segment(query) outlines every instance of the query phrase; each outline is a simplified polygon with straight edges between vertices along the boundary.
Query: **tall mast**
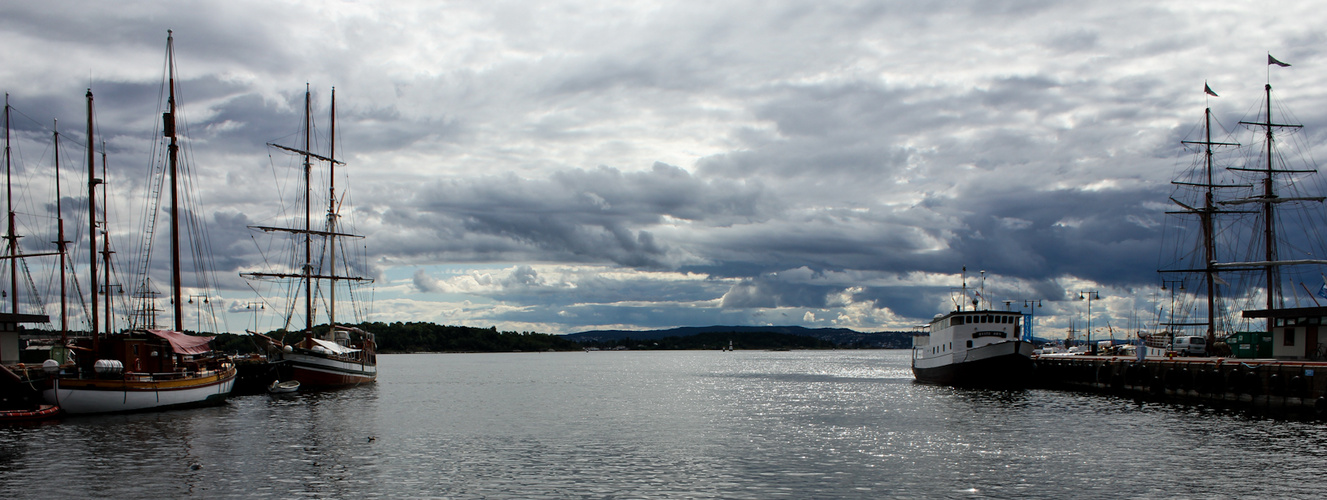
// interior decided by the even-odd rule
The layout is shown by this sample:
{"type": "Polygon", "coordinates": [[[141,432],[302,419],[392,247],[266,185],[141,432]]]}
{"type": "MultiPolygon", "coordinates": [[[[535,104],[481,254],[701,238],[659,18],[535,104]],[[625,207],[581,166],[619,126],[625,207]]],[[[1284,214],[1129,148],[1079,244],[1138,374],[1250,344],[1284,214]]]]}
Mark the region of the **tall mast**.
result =
{"type": "Polygon", "coordinates": [[[59,255],[60,311],[60,317],[61,339],[62,343],[67,342],[68,336],[66,279],[67,257],[66,243],[64,233],[64,223],[62,215],[62,205],[60,183],[60,172],[58,119],[54,124],[53,140],[54,146],[55,175],[57,225],[57,247],[59,255]]]}
{"type": "Polygon", "coordinates": [[[1277,203],[1302,201],[1323,203],[1324,197],[1280,197],[1275,191],[1274,186],[1275,174],[1317,173],[1316,169],[1293,169],[1289,168],[1277,169],[1273,156],[1275,139],[1273,129],[1278,127],[1301,128],[1300,124],[1281,124],[1272,121],[1271,104],[1271,84],[1266,84],[1265,89],[1265,103],[1266,107],[1265,122],[1251,122],[1241,121],[1240,124],[1264,127],[1266,162],[1264,166],[1230,169],[1251,172],[1256,172],[1262,175],[1263,190],[1261,195],[1240,201],[1261,204],[1265,245],[1264,261],[1259,262],[1223,264],[1218,267],[1233,267],[1242,266],[1246,269],[1262,269],[1266,274],[1266,309],[1269,314],[1283,301],[1279,266],[1308,264],[1327,265],[1327,259],[1298,259],[1286,261],[1278,261],[1275,222],[1275,207],[1277,203]]]}
{"type": "MultiPolygon", "coordinates": [[[[1174,185],[1201,188],[1203,197],[1202,206],[1190,206],[1172,197],[1170,200],[1184,209],[1180,211],[1166,213],[1187,214],[1195,214],[1199,217],[1202,242],[1203,267],[1181,270],[1160,270],[1160,272],[1198,272],[1203,274],[1206,281],[1207,303],[1207,318],[1205,323],[1175,323],[1173,317],[1167,326],[1172,328],[1176,326],[1206,326],[1206,337],[1211,344],[1215,341],[1217,311],[1216,300],[1217,289],[1215,285],[1220,266],[1216,261],[1215,232],[1215,215],[1225,213],[1247,213],[1242,211],[1233,211],[1219,208],[1215,193],[1216,188],[1252,187],[1248,185],[1215,184],[1214,173],[1214,146],[1238,146],[1239,144],[1212,141],[1212,108],[1206,107],[1204,114],[1204,141],[1180,141],[1184,144],[1202,145],[1204,158],[1202,176],[1194,182],[1171,181],[1174,185]]],[[[1209,87],[1204,86],[1207,93],[1214,96],[1209,87]]]]}
{"type": "MultiPolygon", "coordinates": [[[[337,267],[335,239],[337,222],[335,187],[335,144],[336,140],[335,129],[336,112],[335,90],[333,86],[331,93],[330,125],[329,156],[333,161],[329,162],[329,184],[328,237],[329,259],[330,264],[329,274],[334,277],[336,276],[337,267]]],[[[334,332],[336,325],[335,314],[337,282],[334,278],[330,281],[329,298],[329,332],[334,332]]]]}
{"type": "Polygon", "coordinates": [[[1204,255],[1204,264],[1207,292],[1207,318],[1206,345],[1213,345],[1215,341],[1215,295],[1216,291],[1215,284],[1216,271],[1214,266],[1215,258],[1214,230],[1213,215],[1216,209],[1214,203],[1213,168],[1213,155],[1211,133],[1211,108],[1207,107],[1205,111],[1205,151],[1206,187],[1203,211],[1200,215],[1203,235],[1204,255]]]}
{"type": "Polygon", "coordinates": [[[1264,180],[1264,200],[1263,198],[1265,233],[1265,260],[1269,263],[1266,267],[1267,289],[1267,309],[1270,313],[1276,306],[1276,298],[1281,294],[1279,274],[1275,265],[1271,264],[1277,260],[1275,237],[1274,212],[1274,201],[1275,195],[1273,183],[1273,124],[1271,114],[1271,101],[1270,94],[1272,89],[1269,83],[1265,85],[1266,103],[1266,126],[1265,124],[1267,162],[1264,180]]]}
{"type": "Polygon", "coordinates": [[[170,140],[168,148],[168,160],[171,200],[171,253],[172,275],[172,300],[175,331],[183,331],[183,308],[181,282],[180,247],[178,196],[178,142],[175,126],[175,115],[176,109],[174,73],[173,38],[172,30],[168,30],[168,71],[169,91],[168,110],[164,117],[164,133],[170,140]]]}
{"type": "Polygon", "coordinates": [[[17,258],[18,254],[17,243],[17,237],[15,233],[15,216],[13,205],[11,152],[10,145],[10,107],[7,92],[5,98],[5,157],[6,167],[5,171],[7,196],[7,219],[8,223],[6,237],[10,268],[10,285],[11,313],[18,314],[17,271],[17,258]]]}
{"type": "Polygon", "coordinates": [[[96,186],[100,181],[95,174],[95,161],[93,109],[93,94],[89,88],[86,94],[87,114],[88,188],[89,239],[90,265],[89,271],[90,281],[90,289],[92,294],[90,320],[90,331],[95,339],[98,334],[98,303],[96,299],[98,291],[97,274],[97,258],[96,254],[97,232],[96,201],[96,186]]]}
{"type": "MultiPolygon", "coordinates": [[[[105,328],[108,335],[114,330],[112,320],[112,309],[111,305],[112,297],[110,288],[111,280],[111,253],[109,239],[109,234],[103,239],[104,279],[103,281],[105,289],[104,293],[105,307],[104,311],[105,317],[105,328]]],[[[109,215],[105,212],[106,189],[106,185],[104,181],[107,177],[107,159],[105,142],[103,140],[102,147],[102,176],[103,204],[102,219],[104,228],[109,215]]],[[[96,332],[95,321],[93,331],[96,332]]]]}
{"type": "MultiPolygon", "coordinates": [[[[305,340],[312,343],[314,326],[313,289],[315,281],[328,280],[332,282],[328,297],[332,304],[329,308],[329,325],[335,327],[335,312],[336,282],[341,280],[370,281],[362,277],[337,276],[335,257],[335,241],[337,237],[360,238],[364,236],[336,232],[337,223],[336,200],[334,181],[329,181],[328,226],[327,230],[313,230],[312,225],[312,196],[311,173],[314,161],[329,162],[329,176],[334,178],[336,164],[344,164],[332,157],[310,152],[311,143],[312,115],[311,92],[306,83],[305,106],[305,141],[304,150],[272,143],[268,145],[302,156],[304,172],[304,216],[302,228],[292,227],[248,226],[253,229],[301,234],[303,238],[304,254],[303,267],[297,272],[279,273],[254,272],[241,274],[249,278],[277,278],[302,280],[305,291],[305,313],[306,319],[305,340]],[[330,273],[315,273],[313,267],[312,238],[315,234],[325,239],[327,246],[331,247],[330,254],[332,260],[330,273]]],[[[332,120],[331,131],[333,135],[331,155],[335,155],[335,99],[333,88],[332,120]]]]}
{"type": "Polygon", "coordinates": [[[306,328],[305,332],[306,344],[310,343],[313,336],[313,311],[311,241],[311,160],[310,155],[311,137],[311,98],[309,88],[306,83],[304,153],[303,157],[305,194],[305,230],[304,234],[305,252],[304,272],[306,299],[305,303],[306,315],[306,328]]]}

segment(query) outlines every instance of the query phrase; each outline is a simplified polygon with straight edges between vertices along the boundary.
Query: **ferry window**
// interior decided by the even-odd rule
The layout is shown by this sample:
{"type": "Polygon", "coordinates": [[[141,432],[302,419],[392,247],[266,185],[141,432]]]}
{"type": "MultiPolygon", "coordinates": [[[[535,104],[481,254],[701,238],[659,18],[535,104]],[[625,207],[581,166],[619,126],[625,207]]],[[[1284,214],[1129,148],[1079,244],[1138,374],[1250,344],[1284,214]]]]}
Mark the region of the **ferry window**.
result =
{"type": "Polygon", "coordinates": [[[973,346],[973,341],[969,340],[966,343],[966,347],[968,348],[972,348],[973,346]]]}
{"type": "Polygon", "coordinates": [[[957,316],[952,318],[953,325],[955,325],[955,326],[964,324],[962,316],[957,316]]]}
{"type": "Polygon", "coordinates": [[[1295,344],[1296,328],[1286,328],[1284,331],[1284,335],[1283,346],[1294,346],[1295,344]]]}

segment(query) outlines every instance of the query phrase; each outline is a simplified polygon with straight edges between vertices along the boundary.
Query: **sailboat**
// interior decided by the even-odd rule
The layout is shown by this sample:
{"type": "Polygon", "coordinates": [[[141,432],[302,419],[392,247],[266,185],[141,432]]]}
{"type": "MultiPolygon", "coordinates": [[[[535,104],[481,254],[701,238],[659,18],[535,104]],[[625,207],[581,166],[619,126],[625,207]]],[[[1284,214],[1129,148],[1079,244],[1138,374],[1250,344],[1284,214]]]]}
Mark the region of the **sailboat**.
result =
{"type": "MultiPolygon", "coordinates": [[[[1182,141],[1185,145],[1198,147],[1197,161],[1172,182],[1175,188],[1170,200],[1181,208],[1169,213],[1197,223],[1197,235],[1178,234],[1169,240],[1198,242],[1198,250],[1176,250],[1173,266],[1159,269],[1172,294],[1195,280],[1197,286],[1181,296],[1181,303],[1171,305],[1171,314],[1180,313],[1180,318],[1162,322],[1171,338],[1185,327],[1199,327],[1205,344],[1210,346],[1236,332],[1234,309],[1245,309],[1243,319],[1269,318],[1268,332],[1276,322],[1284,326],[1283,311],[1303,311],[1302,304],[1318,306],[1317,285],[1311,291],[1307,283],[1316,283],[1327,260],[1313,257],[1327,255],[1322,236],[1314,233],[1325,224],[1320,220],[1324,197],[1300,191],[1315,186],[1316,167],[1310,164],[1296,165],[1283,153],[1303,126],[1273,115],[1274,105],[1270,74],[1271,66],[1289,66],[1268,56],[1269,82],[1264,86],[1263,99],[1256,117],[1238,122],[1253,131],[1253,147],[1230,141],[1213,141],[1212,132],[1213,113],[1210,107],[1205,108],[1200,140],[1182,141]],[[1245,153],[1245,161],[1221,168],[1218,164],[1218,150],[1230,149],[1245,153]],[[1196,319],[1190,321],[1182,311],[1201,311],[1196,319]],[[1260,296],[1264,301],[1254,306],[1251,299],[1260,296]],[[1201,298],[1204,305],[1184,303],[1201,298]],[[1247,302],[1243,308],[1234,303],[1241,298],[1247,302]],[[1249,310],[1263,305],[1263,310],[1249,310]]],[[[1206,94],[1216,96],[1209,86],[1204,87],[1206,94]]]]}
{"type": "Polygon", "coordinates": [[[180,239],[177,183],[179,148],[175,125],[176,116],[173,35],[168,32],[167,59],[169,90],[168,110],[163,117],[163,136],[169,138],[167,159],[171,183],[172,288],[175,306],[174,330],[140,328],[120,333],[100,333],[95,292],[98,288],[97,259],[97,221],[96,189],[104,181],[96,177],[94,144],[93,97],[91,90],[86,94],[88,115],[88,155],[90,288],[94,293],[90,317],[91,336],[62,342],[67,363],[49,359],[43,366],[50,374],[51,386],[43,392],[44,399],[71,414],[128,412],[218,404],[224,401],[231,391],[236,377],[236,369],[227,357],[208,348],[212,337],[185,335],[180,300],[182,295],[179,248],[180,239]]]}
{"type": "MultiPolygon", "coordinates": [[[[50,319],[43,310],[41,314],[20,314],[18,286],[21,261],[27,257],[58,255],[63,259],[66,255],[62,252],[23,253],[19,247],[19,236],[16,232],[12,174],[11,125],[11,107],[6,93],[4,110],[5,130],[4,160],[8,226],[4,237],[7,242],[3,259],[8,260],[10,277],[9,284],[10,312],[0,314],[0,397],[0,422],[45,418],[58,412],[58,407],[43,404],[40,390],[46,379],[45,374],[37,367],[30,367],[21,362],[20,349],[21,345],[18,325],[24,323],[49,323],[50,319]]],[[[54,149],[57,168],[59,163],[58,131],[55,135],[56,145],[54,149]]],[[[27,273],[27,267],[24,263],[21,268],[27,273]]],[[[58,205],[60,197],[57,190],[56,198],[58,205]]]]}
{"type": "MultiPolygon", "coordinates": [[[[250,226],[257,230],[290,234],[298,240],[297,247],[302,250],[298,268],[266,272],[251,272],[241,273],[245,278],[295,280],[302,292],[305,326],[298,340],[287,344],[284,339],[268,339],[275,348],[271,356],[272,361],[283,364],[282,371],[288,374],[287,379],[299,382],[302,388],[311,389],[348,387],[375,382],[377,375],[375,336],[371,333],[351,326],[338,324],[336,319],[337,289],[340,282],[358,283],[369,282],[366,278],[340,274],[346,252],[337,253],[340,240],[364,237],[338,231],[341,202],[335,189],[335,167],[345,164],[335,158],[335,121],[336,115],[335,88],[331,95],[331,130],[330,151],[326,156],[312,152],[312,115],[311,94],[306,86],[302,148],[269,143],[272,147],[300,156],[303,169],[303,218],[292,227],[250,226]],[[313,228],[311,176],[315,163],[327,165],[329,182],[325,230],[313,228]],[[329,283],[327,290],[327,325],[315,326],[315,294],[324,289],[318,284],[329,283]],[[315,256],[315,238],[321,241],[315,256]]],[[[293,292],[288,298],[292,310],[300,295],[293,292]]]]}

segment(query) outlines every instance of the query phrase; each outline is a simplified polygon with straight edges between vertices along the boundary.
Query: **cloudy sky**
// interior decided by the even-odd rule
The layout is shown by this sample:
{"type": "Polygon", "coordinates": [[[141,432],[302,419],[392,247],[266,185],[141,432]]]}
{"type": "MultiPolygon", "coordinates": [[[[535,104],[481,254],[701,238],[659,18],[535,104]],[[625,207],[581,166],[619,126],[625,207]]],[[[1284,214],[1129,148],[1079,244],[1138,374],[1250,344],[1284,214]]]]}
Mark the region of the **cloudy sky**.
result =
{"type": "MultiPolygon", "coordinates": [[[[1036,300],[1039,335],[1057,335],[1088,316],[1079,291],[1099,291],[1091,305],[1094,330],[1152,328],[1169,299],[1157,274],[1173,176],[1191,160],[1179,142],[1193,134],[1207,105],[1230,131],[1262,102],[1269,53],[1293,65],[1269,73],[1278,100],[1296,113],[1312,156],[1327,158],[1320,145],[1327,129],[1327,12],[1311,2],[1023,1],[439,2],[284,2],[239,0],[227,2],[8,2],[0,7],[0,83],[15,110],[16,172],[32,187],[43,183],[53,119],[60,119],[70,187],[85,183],[85,91],[95,93],[98,142],[106,141],[117,259],[130,269],[158,120],[167,30],[174,30],[180,98],[201,218],[207,225],[219,291],[187,290],[228,311],[223,328],[236,331],[255,327],[246,305],[265,300],[237,273],[261,269],[269,259],[246,225],[278,223],[276,199],[290,193],[298,168],[266,142],[296,142],[307,82],[323,129],[330,88],[337,89],[339,192],[349,186],[345,219],[354,223],[373,283],[367,320],[431,322],[548,333],[724,324],[905,330],[951,308],[964,265],[973,284],[984,270],[986,295],[998,302],[1036,300]],[[1204,81],[1221,97],[1205,96],[1204,81]]],[[[281,326],[274,307],[258,315],[260,329],[281,326]]],[[[65,187],[68,204],[87,200],[65,187]]]]}

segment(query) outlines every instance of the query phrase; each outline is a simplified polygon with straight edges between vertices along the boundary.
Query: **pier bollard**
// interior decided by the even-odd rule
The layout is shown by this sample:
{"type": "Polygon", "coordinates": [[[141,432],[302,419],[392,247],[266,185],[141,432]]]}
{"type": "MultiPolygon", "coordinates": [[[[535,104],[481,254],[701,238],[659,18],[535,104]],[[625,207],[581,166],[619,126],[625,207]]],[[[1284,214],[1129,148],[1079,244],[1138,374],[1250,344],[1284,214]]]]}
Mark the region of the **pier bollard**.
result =
{"type": "Polygon", "coordinates": [[[1309,396],[1305,390],[1304,378],[1298,374],[1290,378],[1288,384],[1288,393],[1294,397],[1305,398],[1309,396]]]}
{"type": "Polygon", "coordinates": [[[1215,397],[1224,393],[1224,380],[1219,367],[1215,365],[1207,370],[1206,384],[1208,396],[1215,397]]]}
{"type": "Polygon", "coordinates": [[[1244,376],[1245,386],[1245,392],[1253,396],[1256,396],[1262,394],[1262,379],[1257,373],[1249,372],[1244,376]]]}
{"type": "Polygon", "coordinates": [[[1123,389],[1125,385],[1125,372],[1127,368],[1123,361],[1118,361],[1111,366],[1110,375],[1110,385],[1111,389],[1118,391],[1123,389]]]}

